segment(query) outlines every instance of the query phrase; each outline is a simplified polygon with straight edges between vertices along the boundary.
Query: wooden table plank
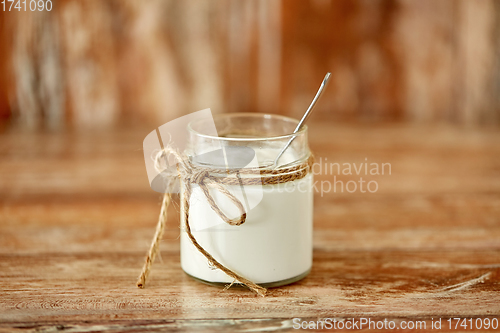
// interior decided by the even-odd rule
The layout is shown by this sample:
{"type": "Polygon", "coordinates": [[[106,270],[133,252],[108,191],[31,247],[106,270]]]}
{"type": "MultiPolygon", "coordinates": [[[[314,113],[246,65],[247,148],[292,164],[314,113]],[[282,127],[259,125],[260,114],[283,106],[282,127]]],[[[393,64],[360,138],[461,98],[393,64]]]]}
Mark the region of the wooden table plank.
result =
{"type": "Polygon", "coordinates": [[[141,290],[132,284],[143,256],[123,253],[12,255],[0,257],[3,283],[2,310],[2,321],[14,321],[72,319],[84,320],[95,319],[108,319],[111,314],[120,320],[136,315],[143,319],[183,318],[188,319],[249,318],[282,318],[294,313],[304,317],[348,314],[352,316],[408,316],[419,317],[442,316],[473,316],[498,313],[500,309],[500,298],[497,294],[500,275],[500,253],[496,251],[475,251],[451,252],[441,251],[421,252],[389,251],[314,251],[314,267],[310,275],[302,281],[286,287],[270,289],[268,297],[256,298],[244,288],[235,288],[226,293],[219,288],[201,284],[182,273],[178,259],[179,252],[163,251],[163,264],[157,265],[148,288],[141,290]]]}
{"type": "MultiPolygon", "coordinates": [[[[366,159],[380,163],[391,163],[391,175],[366,177],[378,181],[379,189],[376,193],[315,193],[314,266],[308,278],[289,286],[271,289],[267,298],[259,298],[243,288],[232,288],[226,291],[194,281],[182,272],[179,261],[179,219],[175,216],[177,207],[172,207],[162,247],[161,261],[156,261],[147,289],[137,289],[134,284],[153,233],[159,209],[160,196],[149,189],[142,159],[142,139],[150,130],[139,128],[125,128],[106,133],[1,133],[0,143],[0,331],[8,331],[16,327],[26,331],[75,330],[140,331],[169,329],[182,331],[203,330],[233,331],[250,329],[290,330],[293,317],[316,319],[326,317],[349,318],[361,317],[424,320],[430,325],[431,318],[500,316],[500,133],[494,129],[461,129],[450,127],[427,127],[396,124],[371,127],[364,125],[332,126],[312,122],[310,140],[317,159],[358,164],[366,159]]],[[[323,174],[315,176],[316,181],[351,180],[359,176],[323,174]]]]}

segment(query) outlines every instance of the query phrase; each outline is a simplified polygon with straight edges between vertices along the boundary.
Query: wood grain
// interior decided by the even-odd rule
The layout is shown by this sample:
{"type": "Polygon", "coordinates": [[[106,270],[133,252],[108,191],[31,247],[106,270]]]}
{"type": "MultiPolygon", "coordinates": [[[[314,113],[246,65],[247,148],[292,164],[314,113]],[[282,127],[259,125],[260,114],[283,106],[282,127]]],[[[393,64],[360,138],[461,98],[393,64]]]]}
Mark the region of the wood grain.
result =
{"type": "Polygon", "coordinates": [[[11,116],[27,126],[56,128],[69,124],[77,128],[114,127],[124,118],[134,122],[162,122],[209,107],[215,112],[255,112],[280,113],[298,118],[302,115],[326,72],[332,72],[330,89],[314,112],[323,119],[406,120],[418,122],[450,122],[466,124],[499,124],[500,117],[500,2],[492,0],[468,1],[337,0],[209,1],[149,1],[147,7],[134,0],[88,2],[84,0],[67,0],[56,4],[51,12],[4,13],[0,40],[3,71],[0,80],[0,117],[11,116]]]}
{"type": "MultiPolygon", "coordinates": [[[[391,163],[392,175],[371,176],[380,185],[377,193],[315,193],[314,264],[310,275],[298,283],[270,290],[267,298],[256,297],[246,289],[235,287],[228,290],[202,284],[186,276],[179,267],[179,217],[169,219],[160,255],[153,267],[150,283],[144,290],[134,286],[151,238],[159,211],[160,195],[149,189],[141,150],[143,137],[150,131],[145,128],[124,127],[105,132],[28,133],[14,130],[0,134],[0,322],[0,331],[47,331],[64,329],[70,331],[228,331],[263,330],[292,331],[292,317],[317,320],[323,317],[424,320],[429,326],[432,318],[467,317],[500,317],[500,134],[497,129],[465,129],[442,125],[424,126],[394,124],[380,125],[310,123],[310,141],[317,160],[345,163],[359,163],[364,160],[391,163]]],[[[358,176],[323,174],[314,179],[320,182],[337,178],[346,181],[358,176]]],[[[177,206],[172,206],[169,216],[176,216],[177,206]]]]}

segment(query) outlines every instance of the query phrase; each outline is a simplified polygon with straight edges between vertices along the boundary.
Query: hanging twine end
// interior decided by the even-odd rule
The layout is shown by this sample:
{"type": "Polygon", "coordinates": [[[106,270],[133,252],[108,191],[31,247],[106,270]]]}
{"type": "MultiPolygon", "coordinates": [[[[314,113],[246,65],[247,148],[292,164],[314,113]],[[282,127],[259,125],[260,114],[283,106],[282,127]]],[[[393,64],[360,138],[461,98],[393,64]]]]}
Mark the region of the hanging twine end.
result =
{"type": "Polygon", "coordinates": [[[136,283],[137,287],[141,289],[144,289],[145,285],[145,278],[141,275],[136,283]]]}
{"type": "Polygon", "coordinates": [[[266,296],[267,290],[268,289],[261,287],[259,285],[257,289],[253,289],[253,291],[257,293],[259,296],[264,297],[266,296]]]}

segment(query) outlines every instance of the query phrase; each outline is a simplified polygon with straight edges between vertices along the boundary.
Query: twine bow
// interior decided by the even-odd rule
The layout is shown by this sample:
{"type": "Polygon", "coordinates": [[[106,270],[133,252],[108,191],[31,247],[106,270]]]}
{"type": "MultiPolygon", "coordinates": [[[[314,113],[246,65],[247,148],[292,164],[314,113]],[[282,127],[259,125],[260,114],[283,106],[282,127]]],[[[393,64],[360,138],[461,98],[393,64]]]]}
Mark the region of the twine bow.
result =
{"type": "MultiPolygon", "coordinates": [[[[197,184],[204,194],[210,206],[218,215],[223,221],[231,225],[238,226],[242,224],[246,221],[246,214],[244,206],[236,197],[217,181],[216,177],[211,176],[207,170],[195,168],[187,159],[182,157],[177,151],[169,147],[165,147],[157,156],[155,160],[155,168],[159,171],[163,169],[162,162],[166,160],[167,155],[173,156],[177,163],[177,168],[184,186],[184,204],[185,224],[186,233],[194,246],[206,257],[210,265],[223,271],[235,281],[245,285],[256,293],[261,296],[265,296],[266,289],[245,278],[223,265],[218,261],[199,244],[192,233],[189,221],[189,199],[192,193],[192,184],[197,184]],[[231,201],[238,209],[240,213],[239,217],[235,219],[230,219],[219,207],[211,195],[208,187],[211,187],[228,197],[231,201]]],[[[163,235],[166,222],[167,213],[166,211],[170,201],[170,193],[165,193],[163,200],[160,216],[155,234],[142,271],[137,282],[138,288],[143,288],[150,270],[151,265],[158,251],[160,241],[163,235]]],[[[227,286],[230,287],[234,282],[227,286]]]]}
{"type": "Polygon", "coordinates": [[[202,170],[194,173],[190,176],[186,178],[186,183],[193,183],[198,185],[204,194],[207,200],[211,207],[218,215],[223,221],[231,225],[237,226],[243,224],[246,219],[246,213],[244,208],[241,202],[231,193],[224,187],[219,183],[218,183],[214,177],[211,177],[207,171],[202,170]],[[232,220],[225,215],[221,210],[214,200],[210,193],[208,187],[210,186],[214,188],[223,194],[227,196],[240,211],[240,217],[236,219],[232,220]]]}
{"type": "Polygon", "coordinates": [[[167,217],[167,211],[171,198],[168,189],[172,187],[175,180],[178,176],[184,185],[183,201],[186,233],[194,246],[206,257],[210,265],[221,270],[233,279],[232,283],[227,285],[226,290],[236,282],[244,285],[261,296],[265,296],[267,290],[226,267],[219,262],[198,243],[192,233],[189,221],[189,202],[192,192],[192,184],[197,184],[204,194],[210,206],[224,222],[237,227],[246,221],[246,214],[243,204],[222,185],[253,185],[260,184],[265,185],[278,184],[303,178],[311,169],[314,160],[312,155],[302,164],[278,170],[263,170],[256,168],[237,170],[204,168],[192,165],[189,160],[170,147],[166,147],[158,153],[155,162],[155,168],[160,172],[164,169],[163,164],[169,155],[173,156],[177,163],[178,175],[167,177],[168,186],[163,201],[159,219],[154,237],[137,283],[138,288],[144,288],[153,261],[158,251],[160,242],[163,235],[167,217]],[[241,213],[237,219],[231,219],[223,212],[210,194],[209,188],[213,188],[228,197],[241,213]],[[259,175],[255,177],[242,179],[239,177],[240,173],[244,174],[259,175]],[[211,174],[237,175],[237,178],[227,177],[216,177],[211,174]],[[263,174],[269,174],[269,177],[259,177],[263,174]]]}

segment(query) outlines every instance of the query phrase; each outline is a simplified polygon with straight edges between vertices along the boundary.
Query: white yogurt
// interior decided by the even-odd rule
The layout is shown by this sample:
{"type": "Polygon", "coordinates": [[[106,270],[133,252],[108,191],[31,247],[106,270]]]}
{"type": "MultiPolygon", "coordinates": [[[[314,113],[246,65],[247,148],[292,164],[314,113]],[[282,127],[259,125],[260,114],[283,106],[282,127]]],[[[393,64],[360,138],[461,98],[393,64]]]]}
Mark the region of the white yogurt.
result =
{"type": "MultiPolygon", "coordinates": [[[[238,227],[225,224],[209,205],[203,193],[197,185],[193,184],[189,216],[193,234],[199,244],[223,265],[256,283],[272,283],[292,279],[305,274],[311,269],[312,261],[313,196],[312,189],[313,175],[309,173],[305,178],[282,184],[261,186],[249,185],[242,186],[248,201],[254,198],[263,199],[247,212],[246,222],[238,227]]],[[[192,244],[184,229],[184,214],[181,214],[181,264],[184,271],[190,275],[209,282],[229,283],[233,280],[223,272],[208,265],[208,261],[192,244]]],[[[214,190],[210,190],[212,195],[224,213],[231,218],[239,216],[237,208],[223,195],[214,190]]],[[[277,155],[277,150],[257,151],[257,158],[261,161],[277,155]]],[[[225,186],[237,197],[244,202],[240,186],[225,186]]],[[[294,151],[288,148],[280,162],[294,161],[294,151]]]]}

